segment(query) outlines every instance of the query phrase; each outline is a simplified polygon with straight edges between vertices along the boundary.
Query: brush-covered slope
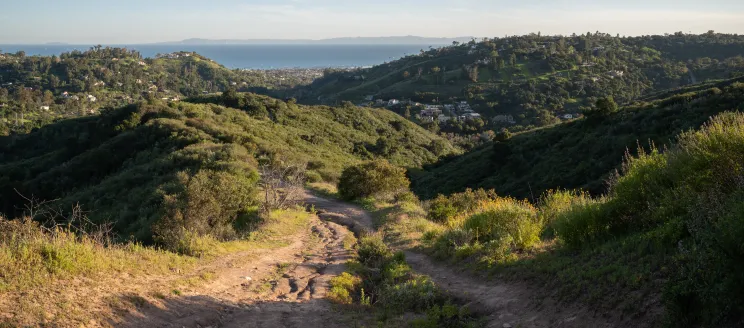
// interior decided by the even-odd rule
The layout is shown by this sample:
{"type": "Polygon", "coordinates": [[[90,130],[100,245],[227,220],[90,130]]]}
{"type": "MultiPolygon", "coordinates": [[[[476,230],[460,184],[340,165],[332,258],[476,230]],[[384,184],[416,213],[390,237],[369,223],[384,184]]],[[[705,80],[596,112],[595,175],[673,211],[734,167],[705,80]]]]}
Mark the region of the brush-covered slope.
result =
{"type": "Polygon", "coordinates": [[[679,33],[663,36],[622,37],[601,33],[568,36],[542,36],[538,34],[500,38],[493,38],[429,50],[394,61],[358,71],[341,71],[329,74],[303,89],[305,102],[320,101],[333,102],[342,100],[361,101],[367,96],[385,99],[410,99],[425,103],[449,103],[453,100],[468,100],[474,110],[488,117],[505,114],[514,116],[515,124],[504,125],[514,132],[554,124],[556,115],[581,113],[581,107],[592,107],[597,98],[612,95],[619,103],[628,103],[651,92],[717,79],[730,78],[744,73],[744,36],[712,33],[697,35],[679,33]]]}
{"type": "Polygon", "coordinates": [[[430,198],[440,193],[447,194],[470,188],[493,188],[500,194],[528,198],[537,198],[545,190],[559,188],[583,188],[594,193],[604,192],[610,173],[621,164],[625,152],[636,153],[639,146],[648,148],[651,143],[661,146],[671,144],[679,132],[698,127],[710,117],[725,110],[744,110],[744,82],[740,78],[681,89],[660,94],[661,98],[649,99],[624,108],[606,117],[589,118],[519,134],[506,141],[490,144],[458,157],[452,158],[428,167],[422,172],[412,171],[412,187],[421,197],[430,198]]]}
{"type": "Polygon", "coordinates": [[[120,235],[150,242],[154,227],[176,219],[179,226],[224,238],[230,238],[253,223],[256,203],[254,193],[257,187],[257,158],[281,159],[285,163],[308,163],[308,178],[334,180],[344,166],[375,158],[386,158],[398,165],[415,167],[436,160],[438,156],[455,151],[448,142],[388,111],[356,108],[307,107],[250,94],[238,95],[241,99],[266,111],[267,117],[248,114],[245,110],[230,108],[211,103],[142,103],[104,112],[100,116],[71,119],[48,125],[29,134],[3,137],[0,145],[0,210],[11,217],[18,215],[31,198],[50,201],[53,208],[68,214],[74,204],[79,204],[94,223],[111,222],[120,235]]]}

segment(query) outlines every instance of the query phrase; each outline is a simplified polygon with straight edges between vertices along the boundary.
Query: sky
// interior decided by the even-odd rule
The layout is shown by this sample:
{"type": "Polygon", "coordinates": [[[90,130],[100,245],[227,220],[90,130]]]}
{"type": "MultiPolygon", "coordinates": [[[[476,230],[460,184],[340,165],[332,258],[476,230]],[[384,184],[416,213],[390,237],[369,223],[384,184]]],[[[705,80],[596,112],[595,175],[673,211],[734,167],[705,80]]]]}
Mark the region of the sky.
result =
{"type": "Polygon", "coordinates": [[[125,1],[95,0],[0,0],[0,44],[35,44],[51,42],[63,42],[75,44],[124,44],[175,41],[191,38],[224,39],[319,39],[337,37],[416,35],[430,37],[496,37],[540,32],[544,35],[582,33],[599,31],[616,35],[639,35],[673,33],[677,31],[701,33],[711,30],[718,32],[744,34],[744,1],[738,0],[572,0],[365,0],[129,0],[125,1]]]}

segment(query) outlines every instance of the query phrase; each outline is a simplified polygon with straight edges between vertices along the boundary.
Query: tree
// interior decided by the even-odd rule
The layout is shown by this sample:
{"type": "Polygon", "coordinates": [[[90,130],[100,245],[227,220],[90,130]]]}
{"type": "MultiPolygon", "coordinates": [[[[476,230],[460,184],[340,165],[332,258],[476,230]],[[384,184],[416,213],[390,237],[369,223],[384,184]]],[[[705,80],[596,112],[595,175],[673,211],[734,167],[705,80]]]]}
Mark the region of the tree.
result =
{"type": "Polygon", "coordinates": [[[611,95],[607,97],[601,98],[597,100],[596,105],[597,111],[602,115],[608,115],[617,111],[618,110],[618,106],[611,95]]]}
{"type": "Polygon", "coordinates": [[[391,164],[385,160],[379,160],[349,167],[344,170],[339,180],[338,187],[339,195],[343,198],[349,200],[359,199],[367,197],[383,197],[387,198],[408,189],[410,183],[406,176],[406,170],[391,164]]]}
{"type": "Polygon", "coordinates": [[[478,73],[479,75],[478,69],[478,65],[476,64],[469,68],[468,71],[468,76],[471,81],[475,83],[479,82],[478,81],[478,73]]]}
{"type": "Polygon", "coordinates": [[[497,62],[497,70],[499,70],[499,71],[505,67],[505,62],[503,58],[499,58],[497,62]]]}
{"type": "Polygon", "coordinates": [[[598,99],[596,103],[595,108],[583,108],[583,114],[589,118],[596,117],[603,117],[615,112],[618,110],[618,106],[615,102],[612,96],[607,97],[598,99]]]}
{"type": "Polygon", "coordinates": [[[512,67],[516,67],[517,61],[517,59],[516,54],[512,53],[510,57],[510,63],[512,67]]]}
{"type": "Polygon", "coordinates": [[[439,84],[439,74],[442,70],[440,67],[436,66],[432,68],[431,71],[434,75],[435,79],[435,83],[439,84]]]}
{"type": "Polygon", "coordinates": [[[54,101],[54,96],[52,92],[48,90],[47,90],[45,91],[44,91],[42,103],[45,105],[51,105],[54,101]]]}

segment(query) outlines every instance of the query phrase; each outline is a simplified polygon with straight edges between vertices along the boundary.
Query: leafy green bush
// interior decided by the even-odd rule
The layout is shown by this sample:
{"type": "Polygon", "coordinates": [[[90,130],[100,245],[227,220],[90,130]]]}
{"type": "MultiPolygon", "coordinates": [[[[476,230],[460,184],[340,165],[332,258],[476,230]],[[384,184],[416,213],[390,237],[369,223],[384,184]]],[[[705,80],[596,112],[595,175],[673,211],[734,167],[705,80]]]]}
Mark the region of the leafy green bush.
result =
{"type": "Polygon", "coordinates": [[[370,267],[381,267],[389,257],[392,256],[392,253],[382,239],[376,236],[368,236],[362,238],[359,242],[359,246],[357,251],[359,262],[370,267]]]}
{"type": "Polygon", "coordinates": [[[340,275],[331,279],[330,282],[330,289],[328,297],[332,301],[341,304],[352,304],[354,300],[353,297],[357,291],[361,282],[360,278],[353,276],[347,272],[345,272],[340,275]]]}
{"type": "Polygon", "coordinates": [[[453,257],[461,259],[479,255],[480,259],[490,263],[494,262],[498,263],[513,258],[514,253],[532,249],[539,241],[543,225],[538,216],[538,210],[526,201],[517,201],[513,199],[497,197],[491,200],[481,201],[467,214],[449,222],[450,228],[441,234],[434,244],[435,253],[441,257],[453,257]]]}
{"type": "Polygon", "coordinates": [[[163,217],[154,225],[153,229],[157,241],[170,250],[188,253],[194,253],[192,245],[203,236],[209,236],[223,240],[233,239],[237,237],[239,233],[235,229],[239,217],[247,214],[256,203],[256,189],[257,174],[252,170],[245,171],[241,174],[208,170],[201,170],[192,176],[185,172],[177,173],[177,180],[163,189],[168,192],[164,197],[164,210],[163,217]]]}
{"type": "Polygon", "coordinates": [[[540,197],[538,211],[539,218],[544,227],[543,237],[550,238],[555,237],[555,228],[554,224],[558,216],[572,209],[573,207],[585,204],[593,201],[590,195],[581,191],[557,190],[549,190],[540,197]]]}
{"type": "Polygon", "coordinates": [[[669,325],[701,326],[735,325],[743,321],[744,306],[738,301],[744,298],[744,267],[741,260],[744,256],[741,237],[744,232],[744,151],[744,113],[725,113],[714,118],[699,130],[681,134],[675,147],[664,154],[654,151],[627,160],[622,172],[613,183],[611,191],[606,197],[571,208],[556,218],[557,235],[568,244],[577,247],[632,233],[658,231],[656,242],[677,253],[672,262],[675,268],[669,276],[663,293],[669,325]]]}
{"type": "Polygon", "coordinates": [[[338,183],[338,189],[340,196],[347,200],[351,200],[374,196],[387,197],[394,195],[408,189],[409,182],[405,174],[405,169],[394,166],[384,160],[379,160],[345,168],[338,183]]]}
{"type": "Polygon", "coordinates": [[[473,212],[483,202],[499,198],[493,190],[488,191],[481,189],[473,190],[468,188],[465,192],[455,193],[448,196],[440,195],[436,198],[428,203],[428,211],[427,218],[435,222],[444,223],[454,219],[459,216],[466,216],[473,212]]]}
{"type": "Polygon", "coordinates": [[[477,213],[472,215],[463,222],[461,229],[473,232],[477,240],[488,241],[499,241],[505,238],[509,238],[514,247],[521,250],[528,249],[535,245],[539,240],[539,235],[541,231],[541,225],[538,221],[536,215],[536,210],[533,206],[526,202],[522,202],[509,199],[500,199],[483,204],[479,209],[477,213]]]}

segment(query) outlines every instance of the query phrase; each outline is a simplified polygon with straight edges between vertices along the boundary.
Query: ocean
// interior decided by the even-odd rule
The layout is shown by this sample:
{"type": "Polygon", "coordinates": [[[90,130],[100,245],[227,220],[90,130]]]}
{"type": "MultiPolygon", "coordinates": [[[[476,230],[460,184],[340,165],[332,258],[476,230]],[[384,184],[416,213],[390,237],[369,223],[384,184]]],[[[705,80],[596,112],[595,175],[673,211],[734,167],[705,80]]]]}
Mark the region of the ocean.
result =
{"type": "MultiPolygon", "coordinates": [[[[229,68],[238,69],[303,68],[336,67],[356,67],[377,65],[412,54],[416,54],[422,49],[428,49],[428,46],[416,45],[156,45],[108,45],[112,47],[123,47],[136,50],[146,57],[153,57],[157,54],[181,51],[193,51],[211,59],[229,68]]],[[[0,45],[0,52],[13,53],[24,50],[27,56],[40,55],[47,56],[56,55],[74,50],[87,50],[93,45],[0,45]]]]}

